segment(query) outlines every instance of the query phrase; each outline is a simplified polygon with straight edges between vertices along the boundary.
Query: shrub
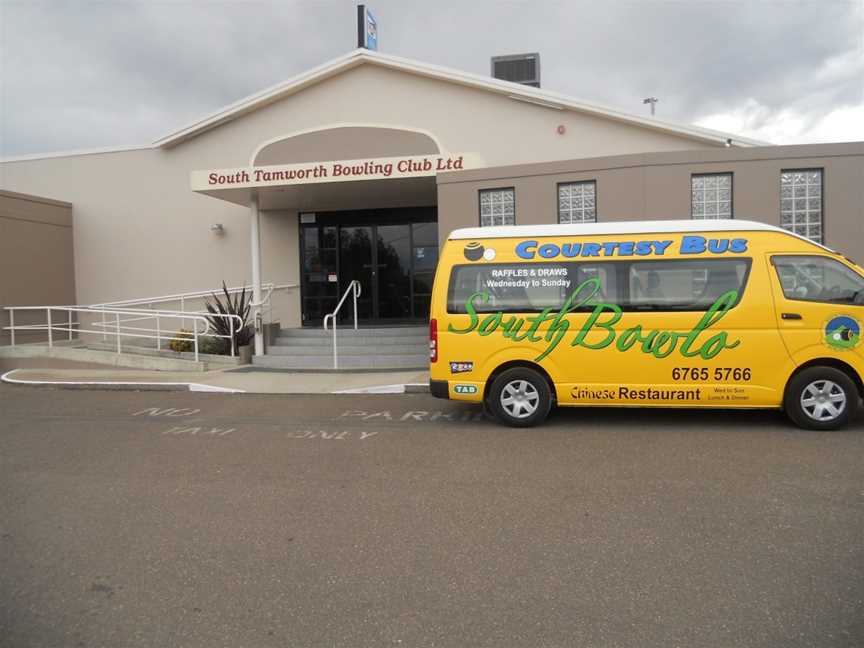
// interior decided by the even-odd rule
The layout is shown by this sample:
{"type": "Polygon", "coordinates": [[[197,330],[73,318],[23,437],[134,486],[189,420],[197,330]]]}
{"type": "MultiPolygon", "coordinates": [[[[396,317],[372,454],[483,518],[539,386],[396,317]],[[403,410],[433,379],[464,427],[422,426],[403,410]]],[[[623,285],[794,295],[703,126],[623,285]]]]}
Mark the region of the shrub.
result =
{"type": "Polygon", "coordinates": [[[211,315],[207,318],[212,330],[226,337],[221,340],[228,342],[226,353],[230,353],[230,338],[232,326],[227,319],[218,315],[238,315],[242,322],[242,326],[235,322],[233,326],[233,332],[236,348],[249,344],[254,336],[254,329],[248,322],[251,309],[252,296],[244,286],[241,292],[232,296],[228,291],[225,282],[223,280],[224,301],[214,294],[205,301],[206,308],[211,315]]]}
{"type": "Polygon", "coordinates": [[[229,341],[223,338],[219,338],[211,336],[203,336],[199,338],[199,353],[218,355],[227,355],[229,352],[229,341]]]}
{"type": "Polygon", "coordinates": [[[175,333],[172,337],[180,339],[172,339],[168,345],[170,349],[176,352],[189,352],[194,351],[194,336],[192,332],[182,328],[179,332],[175,333]]]}

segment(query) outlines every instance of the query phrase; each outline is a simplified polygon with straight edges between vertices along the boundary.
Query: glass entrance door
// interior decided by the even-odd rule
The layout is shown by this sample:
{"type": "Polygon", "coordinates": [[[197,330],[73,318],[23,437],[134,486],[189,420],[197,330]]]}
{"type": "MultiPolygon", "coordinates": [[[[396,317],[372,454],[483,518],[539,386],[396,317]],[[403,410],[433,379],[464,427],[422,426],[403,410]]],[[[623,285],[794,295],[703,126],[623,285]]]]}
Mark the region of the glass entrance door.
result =
{"type": "Polygon", "coordinates": [[[376,258],[373,262],[377,268],[373,280],[376,296],[376,319],[407,320],[412,318],[411,303],[411,241],[411,225],[376,225],[376,258]]]}
{"type": "MultiPolygon", "coordinates": [[[[411,225],[343,226],[339,228],[340,249],[339,266],[339,282],[341,290],[345,290],[350,282],[356,280],[360,282],[362,292],[358,302],[358,318],[364,320],[408,320],[412,319],[411,306],[411,264],[410,249],[411,225]]],[[[341,316],[347,320],[353,318],[353,309],[343,309],[341,316]]]]}
{"type": "MultiPolygon", "coordinates": [[[[318,325],[326,314],[334,310],[338,300],[353,280],[360,281],[362,293],[358,301],[358,318],[367,323],[413,323],[425,321],[428,317],[432,280],[438,257],[437,225],[434,208],[317,213],[314,223],[301,221],[302,302],[304,324],[318,325]]],[[[341,320],[348,321],[353,318],[353,307],[347,300],[340,313],[341,320]]]]}
{"type": "MultiPolygon", "coordinates": [[[[374,228],[369,226],[339,227],[339,235],[340,247],[338,281],[340,297],[352,280],[358,280],[361,285],[361,295],[358,301],[358,318],[364,320],[374,319],[376,315],[375,301],[375,295],[372,289],[376,273],[374,257],[374,248],[372,243],[374,239],[374,228]]],[[[348,304],[340,313],[341,319],[346,320],[353,317],[353,304],[348,304]]]]}

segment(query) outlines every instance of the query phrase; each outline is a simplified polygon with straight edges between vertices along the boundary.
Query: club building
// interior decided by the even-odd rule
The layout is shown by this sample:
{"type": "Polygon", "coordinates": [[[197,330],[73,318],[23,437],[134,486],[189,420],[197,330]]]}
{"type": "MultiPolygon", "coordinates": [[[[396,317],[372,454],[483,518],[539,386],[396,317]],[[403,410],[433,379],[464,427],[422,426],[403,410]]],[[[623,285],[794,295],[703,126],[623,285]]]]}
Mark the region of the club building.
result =
{"type": "Polygon", "coordinates": [[[4,161],[0,167],[0,251],[6,260],[0,281],[0,306],[54,299],[54,303],[90,304],[211,288],[218,285],[269,282],[288,287],[272,294],[272,312],[283,328],[319,327],[351,280],[361,282],[360,319],[371,326],[424,324],[440,244],[453,228],[482,225],[696,218],[747,218],[786,227],[861,260],[864,255],[864,143],[774,146],[736,136],[590,104],[533,87],[359,49],[230,106],[145,146],[34,156],[4,161]]]}

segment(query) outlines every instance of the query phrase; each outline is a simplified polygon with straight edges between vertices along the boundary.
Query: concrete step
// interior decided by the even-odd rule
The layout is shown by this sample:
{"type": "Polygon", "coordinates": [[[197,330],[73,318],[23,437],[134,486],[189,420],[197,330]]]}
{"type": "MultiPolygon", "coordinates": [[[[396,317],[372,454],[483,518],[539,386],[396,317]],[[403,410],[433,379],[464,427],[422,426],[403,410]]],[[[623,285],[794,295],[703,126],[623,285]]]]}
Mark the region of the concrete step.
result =
{"type": "MultiPolygon", "coordinates": [[[[428,354],[424,354],[348,356],[339,355],[339,370],[377,370],[416,369],[420,370],[428,368],[428,354]]],[[[311,371],[318,370],[328,371],[333,370],[332,356],[291,356],[268,355],[253,358],[253,365],[257,367],[311,371]]]]}
{"type": "MultiPolygon", "coordinates": [[[[132,355],[162,358],[195,362],[194,352],[175,352],[169,349],[157,349],[153,347],[130,344],[123,344],[122,349],[124,355],[132,355]]],[[[241,361],[236,357],[200,353],[198,362],[206,364],[208,369],[239,366],[241,361]]],[[[91,342],[86,345],[88,349],[100,351],[116,352],[116,343],[106,342],[91,342]]]]}
{"type": "MultiPolygon", "coordinates": [[[[344,336],[367,337],[428,337],[428,327],[424,326],[420,327],[415,326],[407,327],[379,327],[354,329],[350,326],[339,325],[336,332],[340,338],[344,336]]],[[[325,331],[320,327],[305,327],[307,328],[281,329],[278,338],[311,338],[332,337],[332,331],[325,331]]]]}
{"type": "Polygon", "coordinates": [[[118,354],[114,351],[100,350],[77,346],[63,346],[57,345],[52,348],[44,345],[34,345],[26,344],[13,347],[9,346],[0,347],[0,358],[47,358],[65,360],[110,366],[163,371],[204,372],[211,368],[206,362],[195,362],[191,360],[127,353],[118,354]]]}
{"type": "MultiPolygon", "coordinates": [[[[347,356],[390,355],[416,355],[428,352],[428,344],[425,340],[418,344],[387,344],[373,343],[365,345],[340,340],[337,346],[339,357],[347,356]]],[[[332,357],[332,344],[284,344],[270,346],[267,350],[267,355],[282,356],[323,356],[332,357]]]]}
{"type": "MultiPolygon", "coordinates": [[[[428,336],[388,336],[380,337],[343,335],[340,331],[337,335],[337,343],[340,347],[347,346],[374,346],[383,347],[399,345],[412,345],[425,348],[428,344],[428,336]]],[[[314,347],[331,348],[333,340],[332,335],[325,337],[278,337],[270,347],[314,347]]]]}

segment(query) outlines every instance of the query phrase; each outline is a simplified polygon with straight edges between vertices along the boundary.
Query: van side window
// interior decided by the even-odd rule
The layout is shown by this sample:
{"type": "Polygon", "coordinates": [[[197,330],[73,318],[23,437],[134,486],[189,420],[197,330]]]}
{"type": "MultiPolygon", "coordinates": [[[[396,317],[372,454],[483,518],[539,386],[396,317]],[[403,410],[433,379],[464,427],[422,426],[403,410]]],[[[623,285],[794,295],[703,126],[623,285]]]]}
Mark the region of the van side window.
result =
{"type": "Polygon", "coordinates": [[[476,313],[493,312],[538,313],[548,308],[559,311],[574,292],[588,280],[595,280],[598,288],[590,301],[579,307],[578,311],[590,311],[599,303],[615,304],[625,311],[706,311],[721,295],[734,290],[739,300],[747,282],[751,261],[748,257],[731,259],[698,259],[635,261],[512,263],[456,265],[452,269],[447,300],[449,313],[466,313],[469,299],[476,313]]]}
{"type": "Polygon", "coordinates": [[[485,301],[474,300],[474,307],[477,312],[539,312],[546,308],[559,309],[570,293],[578,284],[579,271],[574,263],[504,263],[500,264],[465,265],[455,266],[452,271],[448,298],[448,313],[465,313],[467,300],[475,293],[484,292],[488,297],[485,301]]]}
{"type": "Polygon", "coordinates": [[[777,272],[784,295],[788,299],[793,300],[864,305],[864,279],[838,261],[826,257],[825,256],[774,256],[772,260],[777,272]]]}
{"type": "Polygon", "coordinates": [[[740,298],[749,268],[749,259],[726,259],[721,260],[678,260],[638,262],[630,264],[628,276],[629,296],[627,303],[621,305],[632,310],[707,310],[721,295],[734,290],[740,298]]]}

